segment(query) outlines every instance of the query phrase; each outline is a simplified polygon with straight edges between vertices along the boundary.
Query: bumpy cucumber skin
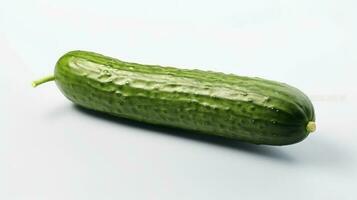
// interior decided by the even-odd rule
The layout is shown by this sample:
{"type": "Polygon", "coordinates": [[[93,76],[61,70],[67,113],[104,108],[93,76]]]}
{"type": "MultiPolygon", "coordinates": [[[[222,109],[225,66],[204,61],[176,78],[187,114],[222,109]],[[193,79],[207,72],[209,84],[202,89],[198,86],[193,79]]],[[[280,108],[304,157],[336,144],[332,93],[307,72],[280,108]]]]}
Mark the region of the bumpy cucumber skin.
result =
{"type": "Polygon", "coordinates": [[[296,143],[307,137],[308,133],[306,127],[309,121],[315,121],[313,105],[306,95],[297,89],[286,84],[258,78],[244,77],[214,72],[195,70],[189,70],[153,65],[145,65],[134,63],[130,63],[91,52],[83,51],[71,51],[60,58],[56,64],[55,73],[55,80],[62,93],[70,100],[76,104],[91,109],[122,117],[149,123],[194,130],[198,132],[236,139],[256,144],[285,145],[296,143]]]}

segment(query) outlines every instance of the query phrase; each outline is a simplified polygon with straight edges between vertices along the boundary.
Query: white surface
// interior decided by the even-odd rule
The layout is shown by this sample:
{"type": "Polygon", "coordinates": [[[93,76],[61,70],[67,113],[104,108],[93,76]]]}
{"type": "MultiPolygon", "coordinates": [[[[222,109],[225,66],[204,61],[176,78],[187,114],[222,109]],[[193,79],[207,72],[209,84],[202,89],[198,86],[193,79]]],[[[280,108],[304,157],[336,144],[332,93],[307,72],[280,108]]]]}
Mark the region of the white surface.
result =
{"type": "Polygon", "coordinates": [[[356,188],[357,183],[356,88],[357,46],[356,1],[300,0],[206,1],[94,1],[39,1],[2,1],[0,5],[0,107],[0,200],[35,199],[67,200],[74,199],[272,199],[357,199],[356,188]],[[91,50],[130,61],[204,69],[264,77],[289,83],[306,92],[312,99],[316,109],[318,131],[299,144],[283,147],[258,146],[220,141],[140,125],[91,115],[76,108],[62,95],[52,82],[35,89],[31,88],[30,81],[53,72],[55,61],[65,52],[74,49],[91,50]]]}

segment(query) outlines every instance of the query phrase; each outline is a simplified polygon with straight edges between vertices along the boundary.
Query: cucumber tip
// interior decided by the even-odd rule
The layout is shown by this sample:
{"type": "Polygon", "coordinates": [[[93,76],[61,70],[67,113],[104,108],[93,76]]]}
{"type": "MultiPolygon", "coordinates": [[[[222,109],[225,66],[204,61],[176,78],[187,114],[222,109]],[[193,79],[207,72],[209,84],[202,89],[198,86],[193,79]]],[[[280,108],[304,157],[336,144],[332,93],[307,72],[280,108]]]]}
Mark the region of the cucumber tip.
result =
{"type": "Polygon", "coordinates": [[[306,127],[306,130],[310,133],[317,131],[316,130],[316,123],[312,121],[309,121],[306,127]]]}

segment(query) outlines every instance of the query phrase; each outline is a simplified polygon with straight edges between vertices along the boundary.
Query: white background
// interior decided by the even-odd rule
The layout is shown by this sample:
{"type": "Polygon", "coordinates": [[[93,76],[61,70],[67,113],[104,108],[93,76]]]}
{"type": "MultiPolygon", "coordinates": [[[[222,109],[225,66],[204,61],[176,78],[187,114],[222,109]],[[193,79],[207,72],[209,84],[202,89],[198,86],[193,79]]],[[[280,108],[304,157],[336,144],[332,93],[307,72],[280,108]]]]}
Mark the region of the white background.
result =
{"type": "Polygon", "coordinates": [[[166,0],[140,1],[74,1],[70,0],[52,1],[8,1],[0,0],[0,199],[9,200],[25,199],[45,200],[114,199],[331,199],[357,199],[357,138],[356,134],[357,66],[357,3],[353,0],[272,0],[170,1],[166,0]],[[53,83],[48,83],[35,89],[31,88],[31,81],[53,72],[55,62],[64,53],[74,49],[91,50],[129,61],[194,68],[268,78],[288,83],[299,88],[312,98],[316,111],[318,131],[299,144],[281,147],[258,146],[188,134],[178,130],[169,130],[95,115],[77,108],[62,95],[53,83]]]}

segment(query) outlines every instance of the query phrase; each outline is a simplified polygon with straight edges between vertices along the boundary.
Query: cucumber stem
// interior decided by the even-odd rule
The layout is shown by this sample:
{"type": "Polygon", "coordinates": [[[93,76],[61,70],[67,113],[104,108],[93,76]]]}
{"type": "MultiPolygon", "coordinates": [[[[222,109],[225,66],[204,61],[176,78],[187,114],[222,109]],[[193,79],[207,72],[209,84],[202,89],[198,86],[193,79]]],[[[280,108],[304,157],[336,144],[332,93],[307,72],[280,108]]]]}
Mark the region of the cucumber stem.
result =
{"type": "Polygon", "coordinates": [[[312,121],[308,122],[308,123],[306,127],[306,130],[310,133],[314,132],[315,130],[316,132],[316,123],[312,121]]]}
{"type": "Polygon", "coordinates": [[[47,82],[55,80],[55,76],[53,75],[49,75],[51,76],[47,76],[37,80],[33,81],[32,84],[33,87],[37,87],[37,86],[47,82]]]}

